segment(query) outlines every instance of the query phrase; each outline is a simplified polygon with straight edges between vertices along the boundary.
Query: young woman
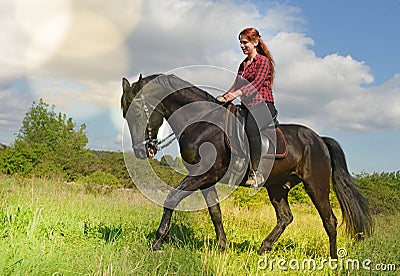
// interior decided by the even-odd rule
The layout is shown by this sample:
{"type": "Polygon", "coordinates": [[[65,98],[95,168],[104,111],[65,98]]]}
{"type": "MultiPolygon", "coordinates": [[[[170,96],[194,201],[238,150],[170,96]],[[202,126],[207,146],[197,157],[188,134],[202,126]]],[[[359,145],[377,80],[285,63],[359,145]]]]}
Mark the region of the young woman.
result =
{"type": "Polygon", "coordinates": [[[242,109],[246,110],[246,131],[249,141],[251,166],[250,177],[246,183],[249,185],[257,185],[263,183],[264,179],[261,170],[257,170],[261,156],[261,144],[260,131],[271,123],[271,118],[275,118],[277,114],[274,104],[274,98],[272,92],[272,88],[275,74],[274,65],[274,61],[271,54],[261,37],[257,29],[253,28],[247,28],[239,33],[240,46],[244,54],[247,56],[239,66],[237,76],[232,86],[223,96],[217,99],[221,102],[229,102],[240,96],[242,109]],[[269,111],[270,115],[265,113],[269,111]]]}

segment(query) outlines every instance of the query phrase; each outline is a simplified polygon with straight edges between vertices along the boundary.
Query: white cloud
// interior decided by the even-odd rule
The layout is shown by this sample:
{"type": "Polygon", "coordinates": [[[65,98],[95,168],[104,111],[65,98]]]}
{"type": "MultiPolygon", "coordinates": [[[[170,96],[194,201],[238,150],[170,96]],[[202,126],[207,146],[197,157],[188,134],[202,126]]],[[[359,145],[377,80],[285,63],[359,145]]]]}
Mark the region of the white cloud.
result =
{"type": "Polygon", "coordinates": [[[14,77],[19,77],[33,71],[47,61],[56,50],[61,41],[69,23],[68,12],[68,0],[55,2],[47,0],[29,1],[18,0],[16,1],[3,1],[0,5],[1,16],[0,17],[0,23],[2,27],[2,31],[0,34],[0,43],[2,47],[0,54],[0,83],[5,82],[14,77]]]}
{"type": "Polygon", "coordinates": [[[105,0],[94,1],[88,0],[62,0],[58,1],[46,0],[29,1],[25,0],[17,0],[15,1],[2,1],[0,5],[0,23],[3,30],[0,34],[0,41],[2,48],[0,55],[0,84],[5,83],[12,79],[27,75],[48,75],[66,78],[97,79],[110,79],[120,75],[129,68],[129,53],[125,47],[124,42],[135,26],[139,18],[142,1],[119,0],[118,4],[105,0]]]}
{"type": "Polygon", "coordinates": [[[122,134],[118,134],[116,138],[115,136],[115,141],[114,141],[116,145],[117,145],[121,146],[122,144],[123,138],[122,134]]]}
{"type": "Polygon", "coordinates": [[[243,57],[240,53],[240,49],[238,41],[238,34],[243,28],[253,26],[257,27],[264,38],[270,37],[278,30],[293,30],[297,28],[297,24],[303,20],[298,16],[299,10],[294,8],[282,8],[287,6],[278,6],[262,15],[254,4],[246,2],[224,1],[209,1],[195,0],[185,1],[172,0],[168,1],[146,1],[143,5],[142,15],[137,27],[131,38],[130,43],[133,54],[133,65],[134,70],[146,73],[152,73],[158,70],[163,72],[182,66],[201,64],[208,64],[220,66],[235,71],[238,63],[243,57]]]}
{"type": "Polygon", "coordinates": [[[363,88],[357,93],[352,93],[349,98],[343,97],[331,102],[329,108],[335,120],[342,121],[341,128],[359,130],[371,130],[394,129],[400,129],[400,74],[397,74],[390,80],[384,84],[377,87],[363,88]],[[335,106],[341,107],[336,109],[335,106]]]}
{"type": "Polygon", "coordinates": [[[15,87],[12,89],[8,89],[0,90],[0,143],[9,143],[14,140],[16,134],[20,128],[21,124],[26,112],[33,101],[33,97],[25,90],[26,86],[22,85],[21,87],[15,87]]]}
{"type": "MultiPolygon", "coordinates": [[[[195,0],[189,1],[148,1],[134,5],[129,0],[117,5],[104,1],[96,5],[89,1],[73,1],[73,5],[65,5],[65,10],[59,10],[70,24],[64,32],[62,42],[57,44],[53,55],[28,74],[34,97],[43,98],[63,111],[86,117],[95,113],[96,108],[110,108],[118,104],[121,91],[120,80],[122,76],[133,75],[141,71],[151,73],[162,72],[176,68],[181,65],[213,64],[236,71],[237,65],[243,57],[239,52],[237,37],[238,31],[243,28],[244,22],[260,25],[269,18],[261,16],[254,5],[246,3],[238,4],[231,1],[216,2],[195,0]],[[121,39],[126,36],[136,26],[130,42],[122,43],[121,39]],[[79,113],[76,107],[82,105],[86,107],[79,113]],[[221,18],[228,15],[229,20],[221,20],[221,18]]],[[[47,9],[41,13],[46,19],[46,12],[53,9],[47,9]]],[[[290,25],[281,19],[279,24],[290,25]]],[[[279,12],[274,12],[271,18],[275,18],[279,12]]],[[[29,24],[25,24],[25,29],[29,31],[29,24]]],[[[20,69],[20,75],[27,73],[20,69]]],[[[54,34],[50,32],[46,34],[50,37],[54,34]]],[[[47,20],[35,20],[41,23],[47,20]]],[[[29,21],[29,14],[22,12],[27,16],[29,21]]]]}
{"type": "Polygon", "coordinates": [[[58,110],[71,116],[80,118],[82,120],[94,117],[105,110],[116,108],[119,109],[121,93],[121,81],[98,82],[90,80],[78,80],[74,81],[54,78],[30,78],[31,89],[34,96],[36,99],[42,98],[50,104],[55,105],[58,110]]]}
{"type": "Polygon", "coordinates": [[[362,130],[381,128],[393,128],[400,127],[398,120],[399,93],[400,85],[399,76],[395,76],[391,81],[379,87],[364,87],[373,83],[373,77],[370,72],[370,67],[363,62],[355,60],[350,56],[342,56],[334,53],[323,57],[318,57],[310,47],[314,45],[314,41],[310,38],[303,34],[282,32],[273,37],[270,46],[275,58],[277,70],[277,77],[274,91],[282,122],[286,121],[307,124],[316,129],[333,128],[339,129],[362,130]]]}
{"type": "MultiPolygon", "coordinates": [[[[141,72],[145,75],[173,70],[182,66],[201,65],[219,66],[235,72],[244,57],[240,50],[237,37],[239,31],[248,26],[257,27],[273,54],[276,62],[277,74],[274,91],[282,123],[292,121],[321,129],[330,127],[351,129],[392,128],[399,127],[399,75],[380,87],[372,87],[373,77],[368,65],[349,56],[341,56],[332,49],[332,54],[320,58],[313,50],[314,41],[304,33],[300,10],[294,7],[277,4],[262,12],[253,4],[241,1],[164,0],[138,1],[123,0],[116,3],[107,0],[93,1],[63,0],[60,5],[51,4],[52,0],[39,0],[43,5],[30,5],[23,8],[23,0],[0,2],[0,21],[4,31],[0,33],[0,42],[3,46],[0,55],[0,126],[15,125],[33,99],[43,98],[47,102],[56,105],[57,109],[81,120],[96,116],[101,110],[108,109],[112,117],[116,117],[121,93],[121,78],[133,76],[141,72]],[[18,83],[24,75],[29,83],[24,91],[13,88],[12,84],[18,83]],[[23,99],[19,105],[16,98],[23,99]],[[28,13],[26,7],[31,7],[28,13]]],[[[202,73],[200,78],[203,83],[207,76],[202,73]]],[[[229,85],[229,77],[223,81],[229,85]]]]}

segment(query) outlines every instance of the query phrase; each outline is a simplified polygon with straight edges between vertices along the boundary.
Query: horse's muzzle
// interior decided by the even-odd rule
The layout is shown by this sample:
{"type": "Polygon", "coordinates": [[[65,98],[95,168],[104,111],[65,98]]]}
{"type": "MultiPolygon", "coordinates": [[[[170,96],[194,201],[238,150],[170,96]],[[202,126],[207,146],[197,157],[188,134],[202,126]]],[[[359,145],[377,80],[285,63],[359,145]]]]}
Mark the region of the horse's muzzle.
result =
{"type": "Polygon", "coordinates": [[[157,148],[157,144],[153,142],[146,142],[145,144],[138,147],[139,146],[134,146],[133,148],[135,156],[140,159],[152,158],[156,155],[158,150],[157,148]]]}
{"type": "Polygon", "coordinates": [[[148,152],[144,147],[139,149],[137,148],[133,148],[135,156],[140,159],[146,159],[148,156],[148,152]]]}

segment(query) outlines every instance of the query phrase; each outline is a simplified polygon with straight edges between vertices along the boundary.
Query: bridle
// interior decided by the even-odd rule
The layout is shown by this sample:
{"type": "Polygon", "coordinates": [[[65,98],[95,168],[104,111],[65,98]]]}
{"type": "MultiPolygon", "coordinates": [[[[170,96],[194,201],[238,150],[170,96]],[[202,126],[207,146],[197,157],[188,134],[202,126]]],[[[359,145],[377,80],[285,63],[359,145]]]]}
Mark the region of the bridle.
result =
{"type": "MultiPolygon", "coordinates": [[[[146,135],[148,138],[143,141],[139,142],[133,144],[133,148],[135,148],[135,146],[142,145],[147,145],[151,147],[157,151],[159,151],[166,147],[167,147],[177,138],[173,132],[166,137],[162,139],[152,138],[152,130],[149,126],[150,119],[151,115],[150,110],[156,111],[155,110],[161,114],[164,114],[158,110],[157,110],[155,106],[148,103],[146,101],[144,97],[143,93],[140,93],[140,96],[136,96],[134,100],[137,100],[143,108],[146,119],[146,135]]],[[[220,104],[223,106],[227,106],[230,102],[226,103],[220,104]]],[[[209,115],[207,114],[203,114],[199,119],[203,117],[209,115]]],[[[218,109],[218,107],[211,110],[213,111],[218,109]]]]}
{"type": "MultiPolygon", "coordinates": [[[[143,141],[135,143],[133,146],[133,148],[138,145],[148,145],[155,149],[159,151],[168,146],[177,138],[173,132],[166,137],[162,139],[152,138],[152,129],[149,125],[151,115],[150,113],[150,109],[152,110],[156,110],[156,107],[146,102],[146,101],[142,93],[141,92],[140,97],[136,98],[140,103],[144,111],[144,112],[146,119],[146,135],[148,138],[143,141]],[[172,137],[172,139],[168,140],[168,139],[172,137]]],[[[158,110],[156,111],[160,113],[160,114],[164,114],[158,110]]]]}

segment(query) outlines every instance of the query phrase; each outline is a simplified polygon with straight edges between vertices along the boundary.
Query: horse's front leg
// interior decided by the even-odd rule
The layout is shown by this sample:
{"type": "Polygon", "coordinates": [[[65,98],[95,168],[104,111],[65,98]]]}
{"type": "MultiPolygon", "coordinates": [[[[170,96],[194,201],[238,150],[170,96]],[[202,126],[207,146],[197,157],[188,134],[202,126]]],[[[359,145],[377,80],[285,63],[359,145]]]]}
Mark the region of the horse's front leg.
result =
{"type": "Polygon", "coordinates": [[[167,239],[169,230],[170,221],[172,216],[173,210],[164,207],[164,210],[161,222],[159,227],[156,233],[156,239],[152,246],[152,251],[156,251],[160,250],[161,247],[165,240],[167,239]]]}
{"type": "Polygon", "coordinates": [[[160,249],[164,241],[167,239],[169,231],[171,218],[174,210],[181,201],[188,196],[198,189],[204,184],[204,180],[198,177],[186,176],[182,182],[173,190],[170,193],[167,197],[164,203],[164,210],[161,222],[159,227],[156,233],[156,239],[152,246],[152,250],[156,251],[160,249]]]}
{"type": "Polygon", "coordinates": [[[217,192],[214,185],[206,189],[202,190],[203,195],[206,201],[211,218],[214,225],[215,230],[217,239],[219,243],[219,248],[222,252],[225,249],[226,245],[226,236],[224,230],[222,221],[222,217],[217,192]]]}

